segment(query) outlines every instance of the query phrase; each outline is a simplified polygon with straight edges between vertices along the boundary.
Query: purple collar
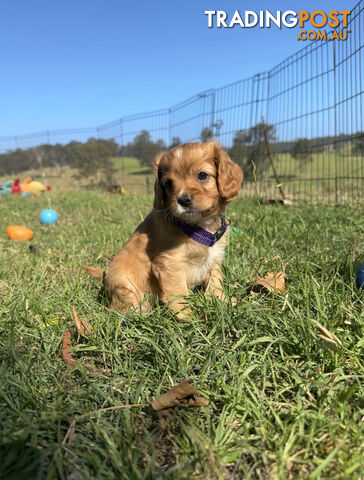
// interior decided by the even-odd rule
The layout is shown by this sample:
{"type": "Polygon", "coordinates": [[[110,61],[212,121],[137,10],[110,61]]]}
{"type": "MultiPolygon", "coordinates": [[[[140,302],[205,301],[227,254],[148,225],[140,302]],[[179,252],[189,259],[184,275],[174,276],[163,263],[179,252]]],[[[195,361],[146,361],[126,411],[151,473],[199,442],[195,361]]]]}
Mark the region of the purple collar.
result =
{"type": "Polygon", "coordinates": [[[183,223],[177,220],[177,224],[182,231],[193,240],[201,244],[206,246],[211,247],[223,236],[227,229],[230,223],[230,219],[224,216],[220,216],[221,222],[221,226],[214,234],[196,225],[183,223]],[[226,222],[226,218],[228,219],[229,223],[226,222]]]}

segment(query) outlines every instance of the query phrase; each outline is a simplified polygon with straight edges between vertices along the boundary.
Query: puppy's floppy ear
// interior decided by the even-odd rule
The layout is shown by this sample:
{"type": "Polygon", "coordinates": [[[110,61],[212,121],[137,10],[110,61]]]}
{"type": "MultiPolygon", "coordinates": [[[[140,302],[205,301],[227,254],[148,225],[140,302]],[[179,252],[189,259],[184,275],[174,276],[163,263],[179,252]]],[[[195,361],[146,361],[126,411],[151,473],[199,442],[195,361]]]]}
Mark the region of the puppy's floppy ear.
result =
{"type": "Polygon", "coordinates": [[[226,203],[237,197],[240,191],[243,178],[243,173],[240,167],[230,159],[229,155],[224,151],[222,150],[221,146],[216,143],[214,145],[214,157],[217,170],[217,184],[220,196],[223,202],[226,203]]]}
{"type": "Polygon", "coordinates": [[[155,182],[154,189],[155,193],[154,200],[154,208],[157,210],[162,210],[164,207],[163,191],[160,182],[160,175],[159,166],[160,162],[164,155],[164,153],[162,153],[156,156],[154,163],[154,170],[155,182]]]}

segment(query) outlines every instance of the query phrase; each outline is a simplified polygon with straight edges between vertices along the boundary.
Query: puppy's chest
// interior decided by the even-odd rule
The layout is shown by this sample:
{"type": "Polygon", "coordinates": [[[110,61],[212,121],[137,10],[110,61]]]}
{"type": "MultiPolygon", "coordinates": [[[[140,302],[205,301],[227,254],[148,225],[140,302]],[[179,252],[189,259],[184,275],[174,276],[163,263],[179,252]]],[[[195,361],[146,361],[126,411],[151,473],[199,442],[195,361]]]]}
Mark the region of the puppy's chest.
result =
{"type": "Polygon", "coordinates": [[[193,288],[203,283],[204,278],[210,271],[215,262],[221,262],[224,255],[225,245],[218,242],[215,245],[206,249],[196,248],[198,249],[190,248],[187,254],[187,273],[186,277],[187,277],[188,288],[193,288]]]}

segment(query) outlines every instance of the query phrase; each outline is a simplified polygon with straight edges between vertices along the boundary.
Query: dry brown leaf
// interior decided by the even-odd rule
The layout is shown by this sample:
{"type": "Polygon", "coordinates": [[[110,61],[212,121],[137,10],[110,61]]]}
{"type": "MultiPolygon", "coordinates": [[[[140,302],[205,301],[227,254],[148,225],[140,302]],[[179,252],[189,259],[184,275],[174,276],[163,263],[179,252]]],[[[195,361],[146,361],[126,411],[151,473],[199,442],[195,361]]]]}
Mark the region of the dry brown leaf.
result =
{"type": "Polygon", "coordinates": [[[183,399],[179,402],[177,406],[180,407],[199,406],[207,406],[209,405],[209,401],[206,398],[202,397],[191,397],[189,398],[183,399]]]}
{"type": "Polygon", "coordinates": [[[99,414],[104,412],[128,408],[137,408],[152,407],[156,412],[159,418],[160,425],[163,429],[167,426],[171,418],[172,408],[177,407],[202,406],[208,406],[209,402],[206,398],[194,396],[198,393],[197,392],[194,386],[188,381],[183,381],[171,389],[166,393],[155,399],[151,403],[129,404],[125,404],[102,408],[74,417],[70,424],[70,426],[63,440],[62,445],[68,442],[71,442],[75,434],[75,426],[77,421],[87,418],[91,415],[99,414]]]}
{"type": "Polygon", "coordinates": [[[106,375],[111,373],[109,370],[101,368],[96,368],[90,365],[89,365],[87,361],[80,362],[73,358],[70,353],[71,341],[71,334],[70,330],[67,330],[64,335],[62,346],[62,356],[66,363],[71,366],[78,367],[82,365],[91,373],[101,373],[106,375]]]}
{"type": "Polygon", "coordinates": [[[266,276],[258,278],[257,280],[253,282],[250,293],[252,295],[257,295],[257,293],[264,289],[270,292],[282,292],[286,290],[285,281],[285,271],[284,269],[277,272],[268,272],[266,276]]]}
{"type": "Polygon", "coordinates": [[[77,342],[79,340],[80,336],[86,336],[90,334],[94,331],[92,326],[88,324],[87,320],[79,318],[76,310],[74,306],[72,309],[73,318],[78,334],[77,342]]]}
{"type": "Polygon", "coordinates": [[[207,399],[200,397],[196,397],[197,391],[192,383],[186,380],[180,383],[161,396],[154,399],[151,403],[152,408],[157,412],[175,407],[198,406],[207,406],[209,402],[207,399]]]}
{"type": "Polygon", "coordinates": [[[62,347],[62,356],[66,363],[72,366],[77,366],[78,362],[72,357],[70,353],[71,339],[71,333],[68,329],[65,333],[63,340],[62,347]]]}

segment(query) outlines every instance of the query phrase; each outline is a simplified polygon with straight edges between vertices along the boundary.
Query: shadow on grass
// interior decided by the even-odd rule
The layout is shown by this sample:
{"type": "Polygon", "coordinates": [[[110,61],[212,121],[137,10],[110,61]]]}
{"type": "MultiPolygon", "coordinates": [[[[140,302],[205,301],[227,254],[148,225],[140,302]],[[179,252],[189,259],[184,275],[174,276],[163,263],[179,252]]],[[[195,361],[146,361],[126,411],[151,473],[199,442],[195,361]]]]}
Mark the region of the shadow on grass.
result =
{"type": "Polygon", "coordinates": [[[130,175],[152,175],[153,173],[153,171],[149,168],[147,168],[142,170],[130,172],[130,175]]]}
{"type": "Polygon", "coordinates": [[[97,297],[97,302],[103,306],[106,307],[110,307],[110,302],[107,296],[104,284],[103,283],[100,287],[97,297]]]}
{"type": "Polygon", "coordinates": [[[40,478],[44,469],[44,463],[45,459],[40,449],[31,444],[30,432],[26,432],[16,440],[0,443],[0,478],[10,480],[26,480],[40,478]]]}

